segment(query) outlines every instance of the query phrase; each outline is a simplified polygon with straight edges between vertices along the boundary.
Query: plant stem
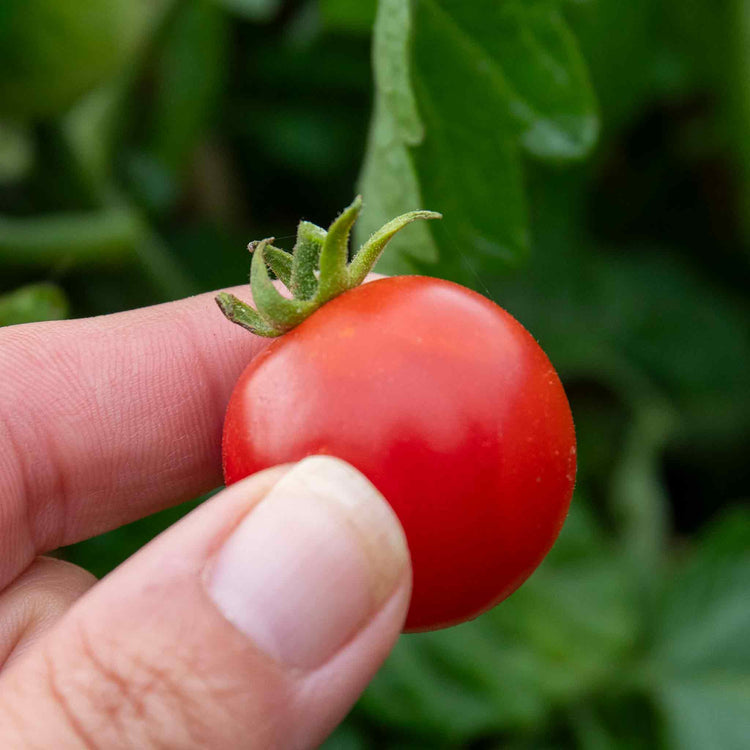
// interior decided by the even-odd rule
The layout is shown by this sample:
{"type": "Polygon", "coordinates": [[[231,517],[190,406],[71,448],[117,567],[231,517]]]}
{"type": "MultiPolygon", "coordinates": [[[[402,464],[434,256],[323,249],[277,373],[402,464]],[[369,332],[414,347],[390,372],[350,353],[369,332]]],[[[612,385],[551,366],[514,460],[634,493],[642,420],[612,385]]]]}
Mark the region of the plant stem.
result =
{"type": "Polygon", "coordinates": [[[0,261],[3,265],[38,268],[59,265],[117,265],[127,261],[142,231],[139,223],[131,213],[116,208],[97,211],[66,212],[23,218],[0,216],[0,261]]]}
{"type": "Polygon", "coordinates": [[[7,266],[39,268],[81,266],[115,267],[138,261],[155,290],[166,299],[174,299],[196,293],[195,286],[160,238],[140,215],[129,207],[119,205],[97,211],[70,212],[23,218],[0,216],[0,263],[7,266]]]}

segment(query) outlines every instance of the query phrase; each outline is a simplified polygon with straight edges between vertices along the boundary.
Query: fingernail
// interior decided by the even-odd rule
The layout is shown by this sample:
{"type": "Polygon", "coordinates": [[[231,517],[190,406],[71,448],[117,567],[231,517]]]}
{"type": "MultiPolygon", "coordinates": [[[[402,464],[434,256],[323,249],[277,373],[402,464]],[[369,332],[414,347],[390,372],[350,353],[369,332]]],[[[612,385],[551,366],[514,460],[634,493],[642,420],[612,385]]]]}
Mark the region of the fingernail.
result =
{"type": "Polygon", "coordinates": [[[394,512],[373,485],[351,466],[333,457],[315,456],[303,460],[288,472],[247,516],[219,550],[208,577],[208,592],[223,615],[272,658],[291,667],[311,669],[325,662],[363,626],[394,591],[409,561],[405,537],[394,512]]]}

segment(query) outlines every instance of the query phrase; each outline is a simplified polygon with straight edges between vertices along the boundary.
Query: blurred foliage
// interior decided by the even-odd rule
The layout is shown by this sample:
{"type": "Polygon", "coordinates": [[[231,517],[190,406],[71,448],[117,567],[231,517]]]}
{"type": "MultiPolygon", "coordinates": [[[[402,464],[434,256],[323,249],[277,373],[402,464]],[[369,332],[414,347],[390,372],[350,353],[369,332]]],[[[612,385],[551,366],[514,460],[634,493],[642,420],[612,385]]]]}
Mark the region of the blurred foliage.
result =
{"type": "Polygon", "coordinates": [[[66,317],[68,312],[68,305],[65,295],[56,285],[44,282],[23,287],[9,293],[0,295],[0,326],[48,320],[58,320],[66,317]]]}
{"type": "MultiPolygon", "coordinates": [[[[365,195],[364,231],[388,217],[421,206],[446,212],[445,221],[408,229],[385,255],[381,271],[415,271],[460,280],[503,304],[537,336],[565,380],[577,425],[580,461],[577,494],[562,536],[543,566],[510,600],[470,624],[437,633],[406,636],[327,748],[649,748],[727,750],[747,747],[750,686],[750,516],[746,509],[750,436],[750,310],[750,2],[746,0],[476,0],[296,0],[164,0],[160,2],[10,0],[0,5],[0,325],[105,313],[235,283],[247,275],[246,241],[271,234],[288,241],[300,216],[324,224],[350,199],[357,183],[365,195]]],[[[191,507],[193,502],[63,551],[101,576],[191,507]]]]}
{"type": "Polygon", "coordinates": [[[153,26],[171,0],[21,0],[5,0],[0,7],[0,115],[12,118],[27,119],[54,115],[66,109],[82,94],[94,86],[105,81],[121,69],[151,32],[153,26]]]}
{"type": "Polygon", "coordinates": [[[578,47],[555,3],[512,0],[501,3],[467,3],[460,0],[430,0],[411,4],[398,0],[381,0],[375,26],[373,49],[376,96],[368,150],[360,185],[369,202],[359,233],[366,235],[420,199],[445,215],[437,227],[424,226],[418,252],[405,246],[409,239],[395,239],[405,262],[393,263],[393,252],[383,266],[390,271],[404,271],[409,258],[438,262],[445,271],[452,267],[457,245],[477,259],[516,261],[528,250],[529,236],[521,166],[522,150],[539,159],[563,161],[580,158],[591,149],[597,130],[593,95],[578,47]]]}

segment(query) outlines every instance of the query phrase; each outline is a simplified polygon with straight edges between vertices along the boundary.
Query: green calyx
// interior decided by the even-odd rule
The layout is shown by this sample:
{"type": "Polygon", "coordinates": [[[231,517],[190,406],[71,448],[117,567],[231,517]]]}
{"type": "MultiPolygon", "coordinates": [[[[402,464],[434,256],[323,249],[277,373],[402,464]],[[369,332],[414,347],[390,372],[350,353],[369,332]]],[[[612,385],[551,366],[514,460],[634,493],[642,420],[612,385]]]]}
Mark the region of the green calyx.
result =
{"type": "Polygon", "coordinates": [[[255,309],[231,294],[222,292],[217,295],[216,300],[224,315],[231,321],[260,336],[277,337],[297,326],[322,305],[339,295],[361,284],[376,263],[390,239],[405,226],[415,220],[441,218],[441,214],[422,210],[412,211],[393,219],[372,235],[349,262],[348,249],[350,232],[362,208],[362,197],[358,196],[329,227],[327,231],[309,222],[301,221],[298,228],[297,238],[292,254],[271,245],[273,237],[249,244],[248,249],[253,253],[250,282],[255,309]],[[282,294],[271,279],[269,268],[291,293],[291,298],[282,294]]]}

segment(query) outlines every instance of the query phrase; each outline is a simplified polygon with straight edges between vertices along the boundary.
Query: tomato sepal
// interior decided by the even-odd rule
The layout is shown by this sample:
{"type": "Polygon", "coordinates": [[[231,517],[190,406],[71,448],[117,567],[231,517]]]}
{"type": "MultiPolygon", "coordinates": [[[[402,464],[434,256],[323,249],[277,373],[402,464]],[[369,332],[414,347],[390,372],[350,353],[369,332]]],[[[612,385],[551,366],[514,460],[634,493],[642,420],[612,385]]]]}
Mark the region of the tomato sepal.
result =
{"type": "Polygon", "coordinates": [[[390,239],[400,230],[415,220],[442,218],[440,213],[423,210],[412,211],[390,221],[368,239],[349,262],[348,249],[351,230],[362,209],[362,198],[358,195],[351,204],[336,218],[327,231],[307,221],[300,222],[293,254],[272,246],[273,237],[249,243],[248,248],[253,254],[250,282],[255,308],[243,302],[233,295],[223,292],[216,296],[217,304],[228,319],[257,335],[268,337],[277,337],[296,327],[323,305],[343,293],[361,284],[376,264],[390,239]],[[270,278],[269,268],[289,290],[291,296],[283,295],[270,278]]]}

